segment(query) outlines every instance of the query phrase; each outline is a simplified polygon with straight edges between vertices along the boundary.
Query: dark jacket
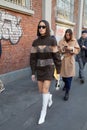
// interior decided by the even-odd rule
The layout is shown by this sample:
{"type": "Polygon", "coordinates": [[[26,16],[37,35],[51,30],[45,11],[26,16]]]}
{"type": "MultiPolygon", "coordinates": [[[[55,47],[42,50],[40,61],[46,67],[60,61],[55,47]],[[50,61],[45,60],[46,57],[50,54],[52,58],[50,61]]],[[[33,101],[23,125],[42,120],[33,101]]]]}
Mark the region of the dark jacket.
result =
{"type": "Polygon", "coordinates": [[[83,39],[82,36],[79,40],[78,38],[78,43],[80,47],[80,49],[81,49],[79,53],[76,57],[76,61],[78,61],[79,58],[81,58],[85,60],[87,59],[87,42],[87,38],[83,39]],[[83,45],[86,46],[86,48],[82,48],[83,45]]]}

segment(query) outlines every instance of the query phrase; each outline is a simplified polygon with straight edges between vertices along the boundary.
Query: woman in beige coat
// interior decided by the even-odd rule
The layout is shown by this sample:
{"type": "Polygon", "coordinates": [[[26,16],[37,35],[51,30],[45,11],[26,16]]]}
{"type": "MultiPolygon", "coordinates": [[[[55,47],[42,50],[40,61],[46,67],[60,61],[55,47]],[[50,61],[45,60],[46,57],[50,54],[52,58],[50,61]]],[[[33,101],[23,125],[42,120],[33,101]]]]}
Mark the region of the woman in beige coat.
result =
{"type": "Polygon", "coordinates": [[[64,38],[60,41],[59,40],[58,47],[60,52],[63,58],[62,60],[61,75],[62,78],[65,84],[63,90],[65,90],[65,94],[64,99],[65,101],[68,100],[69,96],[69,92],[71,87],[71,84],[73,76],[75,76],[75,58],[74,56],[79,53],[80,49],[80,48],[76,40],[73,36],[73,33],[71,29],[67,29],[65,32],[64,38]]]}

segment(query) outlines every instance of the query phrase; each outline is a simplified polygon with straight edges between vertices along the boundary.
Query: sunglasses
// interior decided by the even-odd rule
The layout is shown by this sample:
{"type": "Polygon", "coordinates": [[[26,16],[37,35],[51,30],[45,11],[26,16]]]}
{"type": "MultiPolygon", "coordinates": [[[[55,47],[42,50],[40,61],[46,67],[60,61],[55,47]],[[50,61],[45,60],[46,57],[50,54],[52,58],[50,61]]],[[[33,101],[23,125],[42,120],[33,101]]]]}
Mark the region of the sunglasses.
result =
{"type": "Polygon", "coordinates": [[[38,29],[42,29],[40,28],[44,29],[47,27],[43,25],[44,26],[38,26],[38,29]]]}

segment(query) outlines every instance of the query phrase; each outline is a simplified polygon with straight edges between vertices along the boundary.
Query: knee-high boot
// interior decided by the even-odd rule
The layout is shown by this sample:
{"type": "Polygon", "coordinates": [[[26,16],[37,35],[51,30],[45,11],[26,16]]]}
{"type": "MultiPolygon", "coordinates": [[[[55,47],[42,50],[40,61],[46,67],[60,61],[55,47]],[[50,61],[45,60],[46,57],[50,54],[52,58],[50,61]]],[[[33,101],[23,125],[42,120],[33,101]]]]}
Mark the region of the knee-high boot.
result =
{"type": "Polygon", "coordinates": [[[46,112],[47,114],[47,108],[49,97],[49,93],[45,94],[42,94],[43,101],[42,106],[42,108],[40,116],[38,123],[39,124],[41,124],[45,122],[46,112]]]}
{"type": "Polygon", "coordinates": [[[52,93],[51,95],[49,91],[49,95],[48,104],[49,109],[51,107],[53,103],[52,98],[52,93]]]}

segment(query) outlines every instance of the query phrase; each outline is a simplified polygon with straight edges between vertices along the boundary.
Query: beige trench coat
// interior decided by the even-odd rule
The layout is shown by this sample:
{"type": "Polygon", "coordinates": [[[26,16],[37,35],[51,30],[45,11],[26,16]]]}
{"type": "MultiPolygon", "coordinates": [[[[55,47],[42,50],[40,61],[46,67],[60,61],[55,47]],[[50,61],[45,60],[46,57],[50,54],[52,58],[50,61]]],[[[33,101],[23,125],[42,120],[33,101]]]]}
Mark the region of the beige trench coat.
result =
{"type": "Polygon", "coordinates": [[[60,75],[63,77],[71,77],[75,76],[75,55],[79,53],[80,49],[80,48],[76,40],[76,39],[73,38],[70,42],[67,43],[63,38],[60,42],[59,40],[58,47],[58,48],[60,52],[63,56],[62,62],[61,71],[60,75]],[[64,46],[68,46],[66,47],[71,48],[71,51],[67,52],[64,51],[64,46]]]}

